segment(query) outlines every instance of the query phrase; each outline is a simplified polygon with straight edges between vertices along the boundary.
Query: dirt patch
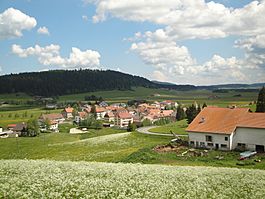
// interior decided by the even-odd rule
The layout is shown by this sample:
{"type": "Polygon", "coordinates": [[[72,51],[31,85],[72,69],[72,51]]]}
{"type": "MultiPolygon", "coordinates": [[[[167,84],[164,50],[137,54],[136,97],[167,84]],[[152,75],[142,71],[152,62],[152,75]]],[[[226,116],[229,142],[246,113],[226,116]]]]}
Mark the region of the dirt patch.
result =
{"type": "Polygon", "coordinates": [[[177,152],[177,153],[186,149],[188,148],[186,146],[178,145],[166,144],[168,145],[159,145],[152,149],[155,151],[160,153],[169,152],[177,152]]]}
{"type": "Polygon", "coordinates": [[[186,145],[176,145],[169,144],[165,145],[159,145],[152,149],[155,151],[159,153],[175,152],[178,155],[176,156],[187,157],[197,157],[208,156],[208,150],[200,150],[192,148],[189,149],[186,145]]]}

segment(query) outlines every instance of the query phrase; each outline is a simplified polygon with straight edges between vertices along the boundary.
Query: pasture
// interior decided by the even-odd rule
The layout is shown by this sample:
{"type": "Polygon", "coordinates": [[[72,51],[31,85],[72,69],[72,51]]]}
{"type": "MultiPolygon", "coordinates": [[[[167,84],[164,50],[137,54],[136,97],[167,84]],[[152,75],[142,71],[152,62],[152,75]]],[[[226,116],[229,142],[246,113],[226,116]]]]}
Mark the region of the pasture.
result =
{"type": "Polygon", "coordinates": [[[261,155],[242,162],[238,160],[239,156],[239,152],[234,152],[210,151],[205,156],[192,156],[194,155],[181,156],[182,153],[188,149],[185,147],[179,148],[177,151],[159,152],[153,150],[156,146],[167,145],[172,138],[163,136],[149,135],[142,134],[135,132],[129,133],[122,130],[110,129],[93,130],[89,130],[89,133],[83,134],[77,134],[73,135],[68,133],[43,133],[37,137],[24,137],[0,139],[0,159],[42,159],[64,161],[86,161],[109,162],[118,163],[116,162],[133,163],[158,164],[173,165],[207,166],[224,167],[231,167],[248,168],[265,169],[265,156],[261,155]],[[254,163],[255,158],[261,159],[261,163],[254,163]],[[222,160],[215,158],[218,156],[222,156],[222,160]]]}
{"type": "Polygon", "coordinates": [[[153,128],[149,130],[150,132],[159,133],[171,134],[171,131],[176,134],[181,135],[185,135],[188,133],[184,130],[186,129],[188,125],[186,119],[179,121],[170,123],[165,125],[153,128]]]}

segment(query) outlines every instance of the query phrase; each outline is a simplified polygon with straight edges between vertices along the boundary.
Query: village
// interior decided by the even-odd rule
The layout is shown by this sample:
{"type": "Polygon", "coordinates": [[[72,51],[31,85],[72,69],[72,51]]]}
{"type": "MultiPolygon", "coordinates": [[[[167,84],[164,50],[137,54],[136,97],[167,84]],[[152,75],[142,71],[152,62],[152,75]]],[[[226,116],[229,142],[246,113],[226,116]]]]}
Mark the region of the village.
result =
{"type": "MultiPolygon", "coordinates": [[[[86,133],[90,129],[113,128],[134,131],[138,128],[146,126],[163,125],[177,121],[177,110],[187,114],[187,108],[182,106],[176,102],[171,100],[165,100],[160,102],[156,101],[149,103],[143,103],[137,101],[129,105],[125,103],[117,103],[109,104],[104,101],[100,101],[94,104],[79,103],[79,106],[72,107],[68,106],[64,108],[58,113],[42,113],[37,119],[37,125],[40,132],[50,132],[59,133],[59,126],[66,123],[75,125],[76,126],[68,131],[71,133],[86,133]]],[[[188,143],[190,147],[205,149],[213,149],[226,151],[231,150],[238,150],[242,151],[247,150],[260,152],[264,152],[265,144],[265,113],[252,113],[249,108],[239,108],[234,105],[226,108],[220,108],[216,106],[208,106],[205,104],[202,108],[195,101],[193,105],[197,111],[186,130],[188,137],[188,143]]],[[[25,136],[28,123],[25,122],[14,124],[8,124],[6,129],[0,128],[0,132],[1,138],[25,136]]],[[[50,104],[46,104],[46,109],[56,109],[56,105],[50,104]]],[[[172,135],[178,138],[173,132],[172,135]]]]}
{"type": "MultiPolygon", "coordinates": [[[[155,102],[150,104],[146,103],[142,103],[130,106],[124,103],[116,103],[108,105],[108,103],[104,101],[99,102],[93,105],[84,104],[80,103],[79,106],[74,108],[69,106],[65,107],[60,113],[55,113],[41,114],[37,120],[39,126],[40,132],[59,132],[59,125],[65,123],[72,123],[83,128],[79,129],[86,129],[92,127],[88,124],[84,124],[84,121],[90,118],[95,119],[97,127],[115,127],[121,129],[127,129],[132,123],[135,127],[139,127],[146,123],[150,125],[156,122],[161,121],[169,123],[176,120],[176,108],[178,107],[178,103],[171,100],[166,100],[161,102],[155,102]]],[[[26,121],[21,123],[13,124],[8,124],[6,131],[1,127],[1,136],[14,135],[21,136],[23,132],[27,127],[26,121]]],[[[47,104],[45,109],[56,109],[56,105],[47,104]]],[[[98,128],[92,125],[93,127],[91,128],[98,128]]]]}

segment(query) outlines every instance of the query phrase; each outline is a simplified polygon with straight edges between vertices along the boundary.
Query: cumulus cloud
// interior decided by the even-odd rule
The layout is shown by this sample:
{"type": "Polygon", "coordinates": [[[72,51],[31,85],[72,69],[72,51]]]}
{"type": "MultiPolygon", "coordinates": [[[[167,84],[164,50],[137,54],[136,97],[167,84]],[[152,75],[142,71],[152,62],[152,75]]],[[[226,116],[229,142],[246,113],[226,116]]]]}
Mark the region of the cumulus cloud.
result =
{"type": "MultiPolygon", "coordinates": [[[[254,74],[261,73],[265,73],[263,69],[257,66],[257,63],[253,64],[249,64],[251,58],[239,59],[235,57],[224,58],[219,55],[215,55],[209,60],[201,64],[198,63],[192,56],[186,46],[180,46],[175,42],[163,37],[162,34],[152,34],[143,42],[133,43],[131,46],[131,51],[137,53],[144,63],[155,67],[155,70],[149,78],[156,79],[163,81],[170,81],[180,83],[190,83],[203,84],[236,82],[250,82],[254,80],[258,81],[254,74]]],[[[260,81],[265,81],[265,76],[259,78],[260,81]]]]}
{"type": "Polygon", "coordinates": [[[46,65],[57,66],[67,68],[81,68],[79,67],[86,68],[98,68],[100,64],[100,55],[97,51],[89,50],[82,51],[79,49],[75,47],[73,47],[71,52],[68,58],[61,57],[60,52],[60,47],[61,46],[52,44],[48,46],[42,47],[38,45],[33,46],[35,47],[30,47],[25,49],[21,48],[21,46],[15,44],[13,45],[12,46],[12,52],[22,58],[28,57],[30,56],[34,56],[38,57],[38,61],[42,64],[48,66],[46,65]]]}
{"type": "Polygon", "coordinates": [[[148,31],[143,33],[137,32],[133,37],[126,40],[132,42],[131,51],[137,53],[144,63],[156,67],[153,76],[162,80],[166,77],[175,82],[195,82],[206,83],[209,81],[218,83],[222,82],[236,82],[265,81],[265,51],[264,45],[265,19],[263,16],[265,12],[265,0],[257,1],[253,1],[241,8],[232,8],[226,7],[222,4],[213,1],[207,2],[204,0],[169,0],[165,1],[141,0],[84,0],[85,3],[93,3],[96,7],[96,12],[92,20],[97,23],[112,17],[118,18],[123,20],[141,22],[149,22],[160,25],[162,28],[152,32],[148,31]],[[245,57],[239,59],[232,56],[225,59],[219,55],[215,55],[209,60],[202,63],[197,63],[190,53],[187,47],[178,44],[182,41],[193,39],[202,39],[225,38],[232,35],[241,36],[241,40],[236,41],[235,46],[241,48],[245,51],[245,57]],[[255,74],[263,74],[257,79],[255,74]]]}
{"type": "Polygon", "coordinates": [[[96,6],[96,14],[92,17],[95,23],[106,20],[107,18],[111,16],[125,20],[134,21],[148,21],[156,24],[165,25],[165,32],[176,39],[185,39],[200,38],[204,39],[213,38],[222,38],[231,35],[245,35],[249,36],[260,33],[264,33],[265,29],[265,20],[263,16],[265,12],[265,1],[254,1],[242,8],[235,9],[226,7],[222,4],[211,1],[212,2],[206,2],[203,0],[170,0],[164,1],[142,0],[136,0],[132,1],[128,0],[87,0],[86,3],[94,3],[96,6]]]}
{"type": "Polygon", "coordinates": [[[43,26],[44,27],[41,27],[36,31],[40,34],[50,35],[49,31],[47,27],[43,26]]]}
{"type": "Polygon", "coordinates": [[[7,39],[11,38],[20,37],[23,35],[22,32],[24,30],[30,30],[36,26],[37,24],[35,18],[29,16],[23,13],[19,10],[13,8],[9,8],[2,13],[0,13],[0,39],[7,39]]]}

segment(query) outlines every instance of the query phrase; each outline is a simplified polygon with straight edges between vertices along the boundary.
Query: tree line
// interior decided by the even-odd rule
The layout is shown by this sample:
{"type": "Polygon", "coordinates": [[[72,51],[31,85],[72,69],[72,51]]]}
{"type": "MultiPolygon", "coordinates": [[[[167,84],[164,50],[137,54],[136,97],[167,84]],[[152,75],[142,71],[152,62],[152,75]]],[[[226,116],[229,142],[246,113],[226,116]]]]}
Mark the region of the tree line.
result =
{"type": "Polygon", "coordinates": [[[129,90],[133,88],[131,87],[136,87],[140,86],[145,87],[151,87],[155,88],[157,85],[146,79],[141,77],[122,73],[116,71],[106,70],[107,71],[99,70],[91,70],[87,69],[83,70],[57,70],[51,71],[37,72],[14,74],[0,76],[0,94],[21,92],[26,93],[30,95],[51,96],[58,96],[62,95],[89,92],[109,90],[129,90]]]}

